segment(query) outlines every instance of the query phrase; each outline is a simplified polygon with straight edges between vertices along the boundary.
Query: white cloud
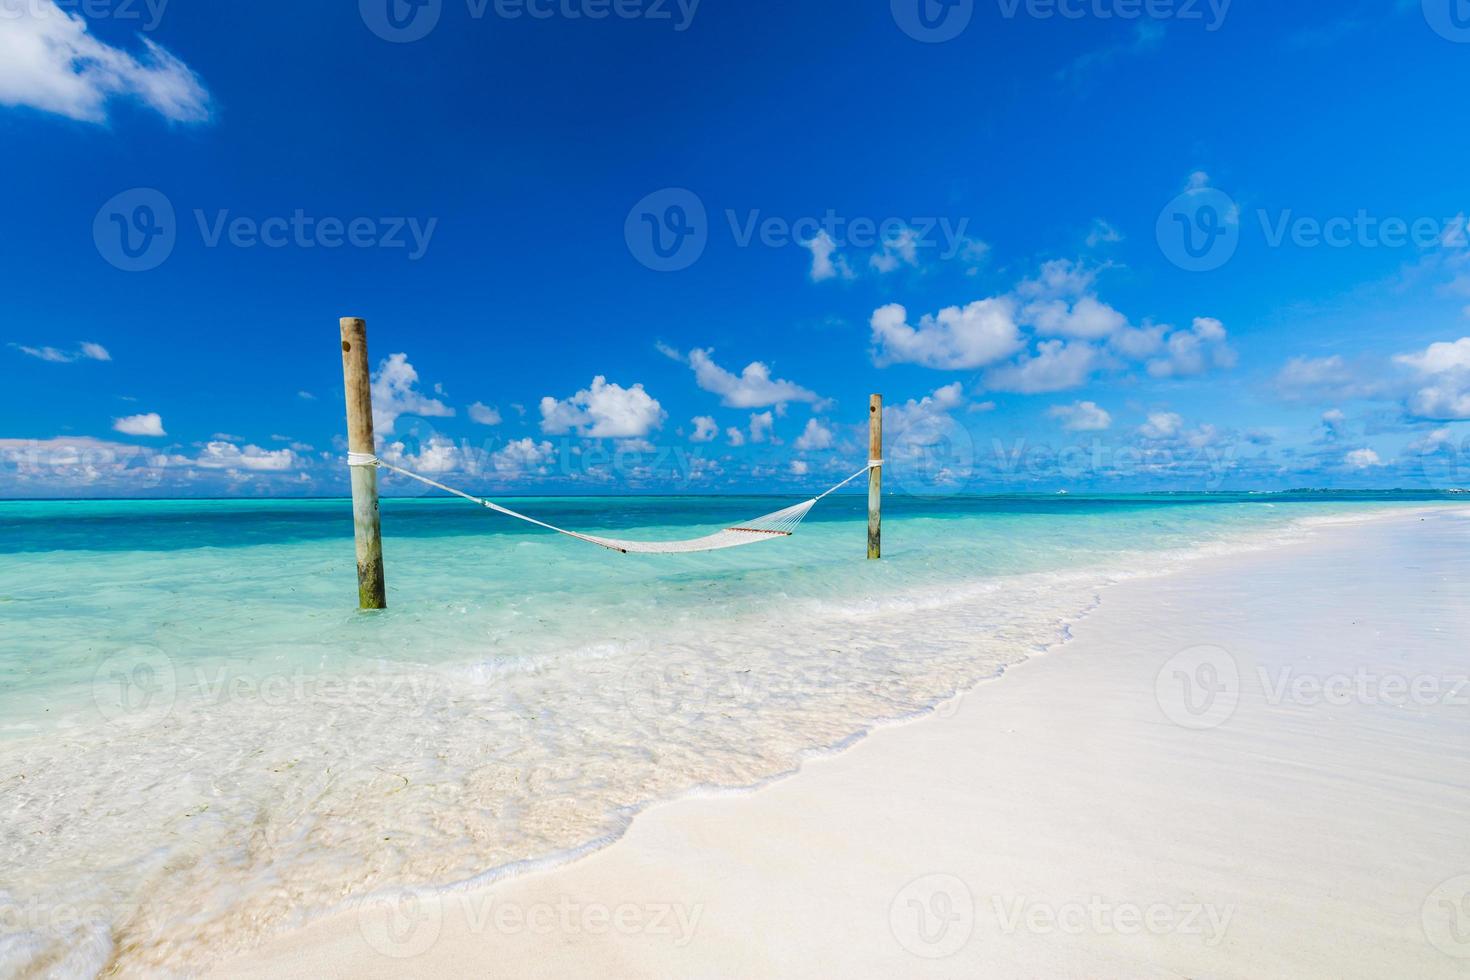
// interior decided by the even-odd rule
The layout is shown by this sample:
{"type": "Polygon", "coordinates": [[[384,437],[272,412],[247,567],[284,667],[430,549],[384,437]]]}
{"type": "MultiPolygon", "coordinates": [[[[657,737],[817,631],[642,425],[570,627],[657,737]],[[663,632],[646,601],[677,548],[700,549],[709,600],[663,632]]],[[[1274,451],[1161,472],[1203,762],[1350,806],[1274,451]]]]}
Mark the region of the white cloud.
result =
{"type": "Polygon", "coordinates": [[[312,393],[304,390],[297,391],[297,397],[303,400],[312,401],[316,400],[316,396],[312,393]]]}
{"type": "Polygon", "coordinates": [[[1470,337],[1465,337],[1453,342],[1439,342],[1431,344],[1422,352],[1398,355],[1393,359],[1398,363],[1404,365],[1423,375],[1436,375],[1466,371],[1470,371],[1470,337]]]}
{"type": "Polygon", "coordinates": [[[755,443],[764,443],[770,438],[774,422],[772,413],[769,411],[762,413],[750,415],[750,442],[755,443]]]}
{"type": "Polygon", "coordinates": [[[829,449],[834,444],[834,435],[832,431],[814,418],[809,419],[803,432],[795,441],[794,446],[798,451],[815,451],[829,449]]]}
{"type": "Polygon", "coordinates": [[[726,435],[729,445],[733,447],[739,447],[745,445],[746,439],[742,430],[735,427],[730,427],[726,429],[726,435]]]}
{"type": "Polygon", "coordinates": [[[1235,352],[1227,343],[1227,331],[1218,319],[1201,317],[1194,320],[1192,330],[1174,332],[1166,339],[1164,356],[1148,362],[1148,371],[1151,376],[1159,379],[1200,375],[1213,368],[1230,368],[1235,366],[1237,359],[1235,352]]]}
{"type": "Polygon", "coordinates": [[[805,461],[797,459],[792,461],[790,465],[790,471],[793,476],[806,476],[809,472],[809,466],[805,461]]]}
{"type": "Polygon", "coordinates": [[[1109,244],[1121,242],[1123,238],[1122,234],[1107,222],[1100,218],[1095,220],[1092,228],[1087,237],[1086,242],[1088,248],[1095,248],[1101,244],[1109,244]]]}
{"type": "Polygon", "coordinates": [[[1055,299],[1038,301],[1023,308],[1021,321],[1033,326],[1037,334],[1082,339],[1100,339],[1111,336],[1127,326],[1127,319],[1118,310],[1088,294],[1069,305],[1065,300],[1055,299]]]}
{"type": "Polygon", "coordinates": [[[1349,384],[1352,380],[1351,374],[1343,358],[1338,355],[1317,358],[1297,357],[1291,358],[1277,375],[1276,384],[1284,395],[1298,396],[1311,389],[1349,384]]]}
{"type": "Polygon", "coordinates": [[[199,123],[210,117],[209,96],[198,77],[177,57],[147,38],[142,39],[144,50],[139,57],[92,37],[85,18],[62,11],[53,0],[27,0],[21,3],[8,3],[0,14],[0,104],[29,107],[84,122],[101,123],[107,120],[107,104],[116,97],[137,100],[173,122],[199,123]]]}
{"type": "Polygon", "coordinates": [[[695,430],[690,437],[692,442],[705,443],[713,441],[718,436],[718,425],[712,416],[698,416],[691,419],[695,430]]]}
{"type": "Polygon", "coordinates": [[[951,420],[948,414],[964,404],[963,386],[959,381],[940,388],[922,399],[888,406],[884,410],[884,433],[902,437],[903,443],[910,446],[923,446],[938,440],[947,429],[951,420]]]}
{"type": "Polygon", "coordinates": [[[875,254],[870,257],[870,266],[880,273],[888,273],[894,271],[903,263],[915,268],[919,265],[917,252],[918,236],[912,228],[904,227],[893,237],[883,242],[881,252],[875,254]]]}
{"type": "Polygon", "coordinates": [[[1101,431],[1110,428],[1112,421],[1111,414],[1092,401],[1083,401],[1068,405],[1059,405],[1049,409],[1048,416],[1062,421],[1063,427],[1071,431],[1101,431]]]}
{"type": "Polygon", "coordinates": [[[489,406],[477,401],[468,407],[468,417],[475,423],[488,426],[495,426],[501,424],[502,418],[497,408],[489,406]]]}
{"type": "Polygon", "coordinates": [[[162,436],[166,435],[160,415],[156,413],[145,413],[114,419],[112,428],[116,431],[127,435],[144,436],[162,436]]]}
{"type": "Polygon", "coordinates": [[[1017,287],[1016,293],[1026,299],[1065,298],[1076,299],[1090,292],[1096,280],[1097,272],[1080,263],[1062,259],[1045,262],[1036,278],[1023,280],[1017,287]]]}
{"type": "Polygon", "coordinates": [[[1149,414],[1145,423],[1139,429],[1139,434],[1148,440],[1163,440],[1171,438],[1179,434],[1183,424],[1183,419],[1179,414],[1163,412],[1149,414]]]}
{"type": "Polygon", "coordinates": [[[554,446],[546,440],[539,443],[530,438],[523,438],[509,443],[491,455],[491,464],[501,475],[513,475],[529,471],[544,472],[547,465],[554,457],[554,446]]]}
{"type": "Polygon", "coordinates": [[[1090,345],[1078,342],[1069,343],[1059,340],[1039,342],[1036,355],[1022,357],[1017,363],[993,369],[986,374],[985,385],[993,390],[1028,394],[1056,392],[1078,387],[1084,384],[1100,361],[1099,351],[1090,345]]]}
{"type": "MultiPolygon", "coordinates": [[[[62,350],[51,346],[35,347],[17,344],[11,344],[26,355],[53,363],[71,363],[81,360],[112,361],[111,355],[102,345],[83,340],[75,350],[62,350]]],[[[0,14],[0,22],[5,18],[0,14]]]]}
{"type": "Polygon", "coordinates": [[[1433,430],[1419,439],[1412,442],[1406,447],[1406,452],[1420,455],[1434,453],[1447,448],[1454,448],[1452,432],[1448,427],[1441,427],[1433,430]]]}
{"type": "Polygon", "coordinates": [[[290,449],[269,450],[253,445],[247,445],[242,448],[232,443],[220,441],[212,441],[206,444],[200,455],[194,462],[200,467],[210,469],[239,469],[257,471],[282,471],[294,468],[297,463],[295,455],[290,449]]]}
{"type": "Polygon", "coordinates": [[[643,437],[662,426],[666,415],[659,402],[647,393],[641,383],[636,383],[629,389],[608,381],[600,375],[594,378],[590,386],[561,401],[548,395],[540,400],[541,430],[548,434],[561,434],[572,431],[589,438],[630,438],[643,437]]]}
{"type": "Polygon", "coordinates": [[[1343,461],[1350,469],[1361,470],[1378,467],[1383,465],[1378,453],[1369,447],[1348,452],[1343,461]]]}
{"type": "Polygon", "coordinates": [[[1436,342],[1421,352],[1397,355],[1394,360],[1419,375],[1426,383],[1411,394],[1408,400],[1408,408],[1416,416],[1429,419],[1457,420],[1470,418],[1470,336],[1451,342],[1436,342]]]}
{"type": "Polygon", "coordinates": [[[916,328],[907,323],[907,311],[901,304],[891,304],[875,310],[870,321],[875,362],[879,367],[902,363],[911,363],[942,370],[960,370],[986,366],[1009,356],[1022,346],[1015,316],[1015,302],[1007,296],[976,301],[963,308],[949,307],[934,315],[924,314],[916,328]]]}
{"type": "Polygon", "coordinates": [[[823,229],[811,240],[803,244],[812,252],[812,266],[810,274],[812,281],[819,282],[835,278],[853,279],[853,273],[845,258],[836,254],[837,246],[829,234],[823,229]]]}
{"type": "Polygon", "coordinates": [[[1332,409],[1323,413],[1322,418],[1323,425],[1330,431],[1334,432],[1338,432],[1345,426],[1347,418],[1344,412],[1338,409],[1332,409]]]}
{"type": "Polygon", "coordinates": [[[413,415],[423,417],[453,417],[455,413],[453,409],[436,399],[427,396],[417,390],[418,375],[404,353],[394,353],[380,363],[371,385],[375,434],[381,437],[393,434],[397,418],[402,415],[413,415]]]}
{"type": "Polygon", "coordinates": [[[713,349],[693,349],[686,360],[694,371],[696,382],[701,389],[719,395],[724,406],[734,408],[759,408],[792,402],[820,403],[825,400],[816,393],[793,382],[781,379],[773,379],[767,365],[759,361],[748,364],[739,376],[719,366],[712,358],[713,349]]]}
{"type": "Polygon", "coordinates": [[[1126,325],[1108,339],[1109,346],[1120,355],[1134,361],[1141,361],[1154,355],[1162,348],[1167,327],[1162,326],[1147,325],[1135,328],[1126,325]]]}

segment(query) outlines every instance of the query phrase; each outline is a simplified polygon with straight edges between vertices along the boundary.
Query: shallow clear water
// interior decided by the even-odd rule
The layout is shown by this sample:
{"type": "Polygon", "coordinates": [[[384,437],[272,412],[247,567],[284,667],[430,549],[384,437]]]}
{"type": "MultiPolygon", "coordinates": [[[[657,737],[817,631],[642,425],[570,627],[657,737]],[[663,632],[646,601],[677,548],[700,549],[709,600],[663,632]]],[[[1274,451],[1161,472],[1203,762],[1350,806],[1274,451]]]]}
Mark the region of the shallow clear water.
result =
{"type": "MultiPolygon", "coordinates": [[[[387,500],[383,509],[390,610],[357,614],[350,514],[345,501],[0,502],[0,972],[185,971],[370,891],[405,884],[451,885],[610,840],[644,804],[702,788],[750,786],[795,768],[805,754],[839,747],[877,722],[914,715],[1059,641],[1115,578],[1161,572],[1208,551],[1248,547],[1298,534],[1304,522],[1454,497],[1316,495],[885,499],[885,562],[865,562],[865,499],[829,497],[793,538],[720,553],[626,557],[518,524],[453,500],[387,500]]],[[[775,509],[772,498],[561,498],[518,501],[517,508],[570,528],[633,538],[688,537],[775,509]]]]}

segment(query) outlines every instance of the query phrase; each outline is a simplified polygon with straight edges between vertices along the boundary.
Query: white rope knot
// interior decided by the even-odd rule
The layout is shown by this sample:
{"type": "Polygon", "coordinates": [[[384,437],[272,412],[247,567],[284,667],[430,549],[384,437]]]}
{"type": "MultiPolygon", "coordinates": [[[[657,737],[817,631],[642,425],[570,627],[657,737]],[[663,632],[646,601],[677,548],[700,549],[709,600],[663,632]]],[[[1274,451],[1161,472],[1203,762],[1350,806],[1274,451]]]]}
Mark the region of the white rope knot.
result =
{"type": "Polygon", "coordinates": [[[348,467],[374,467],[379,465],[380,461],[376,455],[372,453],[363,453],[349,452],[347,456],[348,467]]]}

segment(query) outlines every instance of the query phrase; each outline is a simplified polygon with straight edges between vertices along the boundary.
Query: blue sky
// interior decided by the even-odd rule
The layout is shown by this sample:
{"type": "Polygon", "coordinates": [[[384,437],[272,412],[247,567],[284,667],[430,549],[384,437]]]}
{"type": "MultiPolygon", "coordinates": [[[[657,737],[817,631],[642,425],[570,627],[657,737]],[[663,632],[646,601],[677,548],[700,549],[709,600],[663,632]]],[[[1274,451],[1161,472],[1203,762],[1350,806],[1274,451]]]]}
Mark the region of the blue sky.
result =
{"type": "Polygon", "coordinates": [[[806,491],[862,466],[868,392],[886,394],[891,485],[908,493],[1470,485],[1470,244],[1465,231],[1470,12],[1464,0],[1293,5],[1246,0],[907,0],[758,5],[717,0],[366,0],[277,11],[188,0],[11,0],[0,9],[0,165],[7,193],[0,391],[0,496],[329,495],[345,490],[338,316],[368,318],[383,455],[483,492],[806,491]]]}

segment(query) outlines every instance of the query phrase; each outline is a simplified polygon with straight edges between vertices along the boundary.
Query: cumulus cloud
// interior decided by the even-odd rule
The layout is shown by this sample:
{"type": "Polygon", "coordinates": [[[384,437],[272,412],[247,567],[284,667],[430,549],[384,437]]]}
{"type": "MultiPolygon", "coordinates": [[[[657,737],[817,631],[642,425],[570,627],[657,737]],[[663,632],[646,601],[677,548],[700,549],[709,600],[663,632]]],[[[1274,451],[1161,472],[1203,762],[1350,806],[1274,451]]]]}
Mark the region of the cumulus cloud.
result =
{"type": "Polygon", "coordinates": [[[701,443],[711,442],[717,437],[719,429],[715,419],[709,416],[696,416],[691,420],[694,430],[690,437],[692,442],[701,443]]]}
{"type": "Polygon", "coordinates": [[[1100,362],[1100,354],[1096,348],[1086,343],[1052,340],[1038,343],[1036,354],[1022,357],[1016,363],[993,369],[986,374],[985,385],[993,390],[1027,394],[1063,391],[1083,385],[1100,362]]]}
{"type": "Polygon", "coordinates": [[[297,463],[295,455],[290,449],[267,450],[255,445],[238,446],[232,443],[221,441],[208,442],[195,461],[196,465],[208,469],[229,469],[277,472],[292,469],[297,463]]]}
{"type": "Polygon", "coordinates": [[[527,472],[545,473],[548,465],[554,458],[554,447],[549,441],[538,442],[528,437],[509,442],[491,455],[491,464],[500,475],[515,475],[527,472]]]}
{"type": "Polygon", "coordinates": [[[1127,326],[1127,319],[1114,308],[1090,295],[1079,298],[1073,305],[1061,299],[1042,300],[1029,305],[1023,310],[1022,318],[1041,335],[1093,340],[1109,337],[1127,326]]]}
{"type": "Polygon", "coordinates": [[[733,447],[739,447],[745,445],[746,439],[743,431],[736,427],[728,427],[726,430],[726,437],[729,445],[733,447]]]}
{"type": "Polygon", "coordinates": [[[918,267],[918,237],[913,228],[903,227],[895,236],[884,241],[880,251],[870,257],[870,266],[879,273],[890,273],[905,264],[912,267],[918,267]]]}
{"type": "Polygon", "coordinates": [[[0,34],[0,104],[29,107],[84,122],[105,123],[108,104],[115,99],[129,99],[147,106],[172,122],[202,123],[210,117],[210,97],[198,77],[180,59],[149,39],[142,39],[143,50],[136,55],[105,43],[90,34],[87,21],[79,15],[63,12],[53,0],[31,0],[7,5],[0,34]]]}
{"type": "Polygon", "coordinates": [[[1121,242],[1123,238],[1122,234],[1107,222],[1100,218],[1095,220],[1086,240],[1087,248],[1095,248],[1103,244],[1109,244],[1121,242]]]}
{"type": "Polygon", "coordinates": [[[763,443],[769,440],[773,429],[774,419],[771,411],[750,415],[750,442],[755,443],[763,443]]]}
{"type": "Polygon", "coordinates": [[[876,310],[870,319],[874,362],[881,367],[905,362],[943,370],[972,369],[992,364],[1009,356],[1021,348],[1022,343],[1016,320],[1016,304],[1009,296],[975,301],[964,307],[949,307],[934,315],[925,314],[916,326],[909,325],[906,308],[899,304],[890,304],[876,310]]]}
{"type": "Polygon", "coordinates": [[[812,264],[810,275],[813,282],[821,282],[835,278],[852,279],[854,275],[845,258],[837,253],[838,248],[834,241],[826,231],[822,230],[812,239],[802,244],[812,253],[812,264]]]}
{"type": "Polygon", "coordinates": [[[111,361],[112,357],[105,347],[94,342],[84,341],[74,350],[64,350],[49,346],[38,347],[16,344],[10,344],[26,355],[52,363],[72,363],[80,360],[111,361]]]}
{"type": "Polygon", "coordinates": [[[964,404],[963,386],[959,381],[940,388],[920,400],[911,399],[905,403],[891,405],[884,408],[884,431],[902,437],[908,445],[925,445],[926,439],[936,442],[951,420],[949,414],[964,404]]]}
{"type": "Polygon", "coordinates": [[[118,418],[114,419],[112,428],[119,433],[138,436],[152,436],[157,437],[166,435],[160,415],[156,413],[145,413],[136,415],[118,418]]]}
{"type": "Polygon", "coordinates": [[[1070,431],[1101,431],[1110,428],[1112,421],[1110,413],[1091,401],[1082,401],[1069,405],[1057,405],[1049,410],[1048,415],[1061,421],[1064,428],[1070,431]]]}
{"type": "Polygon", "coordinates": [[[809,472],[809,466],[805,461],[797,459],[792,461],[790,465],[790,471],[793,476],[806,476],[809,472]]]}
{"type": "Polygon", "coordinates": [[[540,400],[541,430],[548,434],[562,434],[572,431],[589,438],[633,438],[642,437],[663,425],[666,415],[659,402],[647,393],[640,382],[626,389],[600,375],[593,379],[591,386],[561,401],[548,395],[540,400]]]}
{"type": "Polygon", "coordinates": [[[1343,358],[1337,354],[1318,358],[1300,357],[1291,358],[1277,375],[1276,384],[1281,393],[1289,397],[1297,397],[1319,388],[1342,386],[1352,382],[1352,376],[1343,358]]]}
{"type": "Polygon", "coordinates": [[[441,401],[421,393],[417,388],[419,377],[405,353],[394,353],[380,363],[371,385],[375,434],[379,436],[392,435],[397,420],[402,414],[423,417],[453,417],[456,411],[441,401]]]}
{"type": "Polygon", "coordinates": [[[795,448],[799,451],[815,451],[829,449],[835,442],[833,431],[814,418],[808,420],[805,428],[794,444],[795,448]]]}
{"type": "Polygon", "coordinates": [[[1200,375],[1213,368],[1227,369],[1235,366],[1237,359],[1236,352],[1227,344],[1227,332],[1220,320],[1202,317],[1194,320],[1192,329],[1179,331],[1169,335],[1164,343],[1164,355],[1148,362],[1148,373],[1153,377],[1162,379],[1200,375]]]}
{"type": "Polygon", "coordinates": [[[1166,412],[1150,413],[1145,423],[1138,430],[1140,435],[1145,439],[1159,441],[1173,438],[1179,434],[1183,425],[1183,418],[1179,414],[1166,412]]]}
{"type": "Polygon", "coordinates": [[[475,423],[488,426],[495,426],[501,424],[503,418],[497,408],[489,406],[477,401],[469,406],[468,411],[469,418],[475,423]]]}
{"type": "Polygon", "coordinates": [[[1044,263],[1035,276],[1020,281],[1011,292],[928,315],[912,326],[904,306],[895,303],[876,309],[871,319],[874,364],[883,367],[905,362],[942,370],[989,368],[985,383],[998,390],[1026,393],[1054,392],[1081,386],[1094,372],[1125,369],[1129,363],[1147,362],[1147,370],[1156,378],[1191,376],[1236,364],[1221,321],[1204,317],[1195,320],[1192,329],[1177,331],[1165,326],[1133,326],[1124,314],[1098,297],[1095,286],[1100,268],[1062,258],[1044,263]]]}
{"type": "Polygon", "coordinates": [[[1451,342],[1439,342],[1431,344],[1421,352],[1397,355],[1395,361],[1425,375],[1436,375],[1470,371],[1470,336],[1451,342]]]}
{"type": "Polygon", "coordinates": [[[1455,420],[1470,418],[1470,336],[1451,342],[1436,342],[1419,352],[1396,355],[1395,362],[1409,369],[1420,378],[1420,386],[1408,397],[1407,406],[1412,414],[1424,419],[1455,420]]]}
{"type": "Polygon", "coordinates": [[[696,383],[701,389],[719,395],[724,406],[743,409],[767,407],[794,402],[819,404],[825,401],[820,395],[791,381],[772,378],[769,366],[759,361],[748,364],[738,376],[713,361],[713,349],[695,349],[690,351],[687,359],[678,356],[677,352],[665,351],[679,360],[687,362],[694,371],[696,383]]]}
{"type": "Polygon", "coordinates": [[[1042,336],[1057,336],[1076,339],[1097,340],[1108,337],[1127,327],[1127,318],[1097,297],[1093,290],[1097,271],[1067,260],[1056,260],[1045,263],[1036,278],[1024,280],[1016,289],[1016,294],[1023,300],[1019,320],[1042,336]]]}
{"type": "Polygon", "coordinates": [[[1370,448],[1364,448],[1351,451],[1344,458],[1345,465],[1351,469],[1362,470],[1379,467],[1383,465],[1382,461],[1377,452],[1370,448]]]}

